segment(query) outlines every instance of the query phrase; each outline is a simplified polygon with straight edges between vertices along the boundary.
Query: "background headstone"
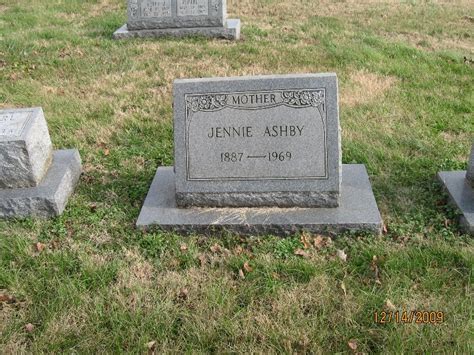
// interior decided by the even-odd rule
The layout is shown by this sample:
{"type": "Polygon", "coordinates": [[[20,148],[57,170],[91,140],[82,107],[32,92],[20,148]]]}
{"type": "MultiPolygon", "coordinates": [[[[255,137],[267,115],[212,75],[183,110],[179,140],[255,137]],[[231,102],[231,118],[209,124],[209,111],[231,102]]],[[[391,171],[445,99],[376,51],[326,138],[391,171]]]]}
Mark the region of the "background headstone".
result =
{"type": "Polygon", "coordinates": [[[62,214],[69,197],[72,193],[81,173],[81,160],[77,150],[65,150],[53,152],[46,121],[41,108],[33,108],[29,109],[12,109],[0,110],[0,218],[11,217],[48,217],[62,214]]]}
{"type": "Polygon", "coordinates": [[[170,36],[179,37],[191,35],[202,35],[208,37],[218,37],[230,39],[239,39],[240,35],[240,20],[232,19],[227,20],[226,5],[226,0],[128,0],[127,18],[127,23],[114,33],[114,39],[120,39],[138,37],[151,37],[170,36]]]}
{"type": "Polygon", "coordinates": [[[128,18],[127,25],[129,30],[152,29],[186,27],[223,27],[226,19],[226,0],[128,0],[128,18]]]}
{"type": "Polygon", "coordinates": [[[136,225],[145,229],[152,226],[184,232],[203,232],[215,230],[229,230],[242,234],[272,234],[289,235],[305,230],[324,234],[352,231],[381,232],[382,222],[365,167],[361,165],[341,165],[341,151],[338,106],[338,87],[336,74],[308,74],[304,75],[290,75],[176,80],[174,84],[174,109],[175,167],[159,167],[136,225]]]}

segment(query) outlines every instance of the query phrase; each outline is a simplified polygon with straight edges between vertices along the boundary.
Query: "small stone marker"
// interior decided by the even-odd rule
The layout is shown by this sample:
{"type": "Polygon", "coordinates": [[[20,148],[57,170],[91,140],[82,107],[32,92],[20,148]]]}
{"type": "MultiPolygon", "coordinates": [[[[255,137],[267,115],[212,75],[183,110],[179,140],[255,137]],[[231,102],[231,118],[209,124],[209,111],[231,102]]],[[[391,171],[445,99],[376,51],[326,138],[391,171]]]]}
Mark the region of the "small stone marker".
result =
{"type": "Polygon", "coordinates": [[[138,37],[154,37],[169,36],[180,37],[190,35],[202,35],[208,37],[219,37],[229,39],[239,39],[240,35],[240,20],[232,19],[227,19],[226,8],[226,0],[128,0],[128,19],[127,23],[114,33],[114,39],[120,39],[138,37]]]}
{"type": "Polygon", "coordinates": [[[175,168],[159,168],[137,223],[140,228],[152,225],[180,231],[203,231],[220,228],[244,234],[262,233],[289,234],[304,230],[333,233],[349,230],[363,230],[381,233],[382,222],[364,165],[341,165],[341,153],[337,78],[335,74],[307,74],[299,75],[175,80],[174,86],[174,122],[175,168]]]}
{"type": "Polygon", "coordinates": [[[474,235],[474,142],[473,142],[467,171],[446,171],[438,173],[438,178],[443,185],[449,196],[450,202],[458,208],[461,212],[460,221],[461,226],[465,232],[474,235]]]}
{"type": "Polygon", "coordinates": [[[46,121],[41,108],[32,108],[30,109],[14,109],[0,110],[0,218],[9,217],[26,217],[30,216],[45,217],[61,214],[79,178],[81,171],[81,164],[78,150],[53,151],[46,121]]]}

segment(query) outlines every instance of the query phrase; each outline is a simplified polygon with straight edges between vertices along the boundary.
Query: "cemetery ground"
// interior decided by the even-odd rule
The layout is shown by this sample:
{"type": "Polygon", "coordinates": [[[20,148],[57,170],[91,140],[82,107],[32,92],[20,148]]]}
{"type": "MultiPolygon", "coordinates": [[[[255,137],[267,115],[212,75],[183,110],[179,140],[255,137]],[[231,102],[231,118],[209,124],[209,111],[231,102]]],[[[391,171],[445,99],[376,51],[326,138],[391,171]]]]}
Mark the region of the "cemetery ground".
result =
{"type": "Polygon", "coordinates": [[[234,42],[199,38],[117,41],[111,39],[112,33],[126,21],[125,1],[0,0],[0,108],[43,106],[55,148],[79,148],[85,172],[63,216],[50,220],[0,221],[0,353],[33,352],[132,353],[188,352],[454,352],[473,352],[473,289],[474,241],[459,231],[456,211],[446,204],[446,197],[434,175],[441,170],[465,170],[473,134],[474,80],[474,3],[467,1],[313,1],[255,0],[229,1],[229,16],[242,19],[243,41],[234,42]],[[343,162],[366,164],[386,227],[382,236],[340,235],[333,239],[303,233],[292,237],[184,236],[154,231],[146,234],[133,227],[157,167],[173,165],[172,80],[178,78],[330,71],[339,74],[343,162]],[[442,312],[442,322],[419,324],[409,319],[387,319],[385,324],[375,322],[374,313],[403,311],[442,312]]]}

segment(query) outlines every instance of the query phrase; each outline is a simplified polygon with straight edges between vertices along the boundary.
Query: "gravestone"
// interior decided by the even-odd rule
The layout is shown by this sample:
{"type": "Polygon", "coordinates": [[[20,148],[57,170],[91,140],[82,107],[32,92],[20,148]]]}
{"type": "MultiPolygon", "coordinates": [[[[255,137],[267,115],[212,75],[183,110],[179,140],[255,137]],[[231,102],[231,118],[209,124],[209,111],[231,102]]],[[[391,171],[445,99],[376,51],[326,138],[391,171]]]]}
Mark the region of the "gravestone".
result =
{"type": "Polygon", "coordinates": [[[175,80],[174,85],[174,145],[175,167],[159,167],[136,225],[140,227],[156,226],[185,232],[224,229],[244,234],[264,233],[289,234],[304,230],[333,233],[349,230],[362,230],[380,233],[382,222],[364,165],[342,165],[339,118],[337,77],[334,73],[295,75],[175,80]]]}
{"type": "Polygon", "coordinates": [[[81,171],[81,163],[78,150],[71,150],[53,151],[46,121],[41,108],[33,108],[29,109],[12,109],[0,110],[0,218],[11,217],[26,217],[30,216],[43,217],[48,217],[61,214],[79,178],[81,171]]]}
{"type": "Polygon", "coordinates": [[[457,207],[461,214],[460,217],[460,224],[464,232],[474,235],[474,141],[473,143],[469,160],[467,171],[444,171],[438,173],[438,178],[449,195],[449,199],[452,204],[457,207]]]}
{"type": "Polygon", "coordinates": [[[128,18],[127,23],[114,33],[114,39],[120,39],[138,37],[155,37],[170,36],[179,37],[191,35],[202,35],[208,37],[217,37],[229,39],[239,39],[240,35],[240,20],[236,19],[227,19],[226,8],[226,0],[128,0],[128,8],[127,12],[128,18]]]}

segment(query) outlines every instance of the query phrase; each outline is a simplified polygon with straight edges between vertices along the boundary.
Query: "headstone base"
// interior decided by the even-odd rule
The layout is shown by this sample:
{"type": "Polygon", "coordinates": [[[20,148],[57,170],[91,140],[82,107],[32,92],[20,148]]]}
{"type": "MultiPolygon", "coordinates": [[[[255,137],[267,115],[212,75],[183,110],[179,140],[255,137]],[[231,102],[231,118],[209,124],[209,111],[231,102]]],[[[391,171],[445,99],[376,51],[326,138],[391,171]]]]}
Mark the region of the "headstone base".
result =
{"type": "Polygon", "coordinates": [[[0,218],[15,218],[36,217],[45,218],[60,215],[64,210],[68,200],[74,189],[79,179],[82,170],[80,157],[78,150],[62,150],[53,152],[53,160],[50,168],[47,174],[41,183],[37,187],[26,188],[0,189],[0,218]]]}
{"type": "Polygon", "coordinates": [[[244,235],[269,234],[286,236],[305,231],[330,235],[348,231],[364,231],[380,235],[382,228],[382,219],[375,201],[370,182],[364,165],[343,165],[340,206],[336,208],[199,208],[178,208],[176,204],[174,173],[172,167],[162,167],[158,169],[139,217],[137,227],[143,229],[154,227],[165,230],[172,230],[176,232],[185,234],[194,233],[206,233],[218,231],[229,231],[244,235]]]}
{"type": "Polygon", "coordinates": [[[132,30],[128,30],[127,25],[124,25],[113,34],[113,39],[143,38],[166,37],[179,37],[194,36],[198,35],[213,38],[222,38],[232,40],[238,40],[240,37],[240,19],[227,19],[225,27],[206,27],[178,28],[156,29],[132,30]]]}
{"type": "Polygon", "coordinates": [[[438,178],[449,195],[450,202],[458,208],[461,213],[460,220],[460,224],[464,231],[474,236],[474,188],[470,186],[466,177],[466,171],[451,171],[449,172],[438,172],[438,178]]]}

